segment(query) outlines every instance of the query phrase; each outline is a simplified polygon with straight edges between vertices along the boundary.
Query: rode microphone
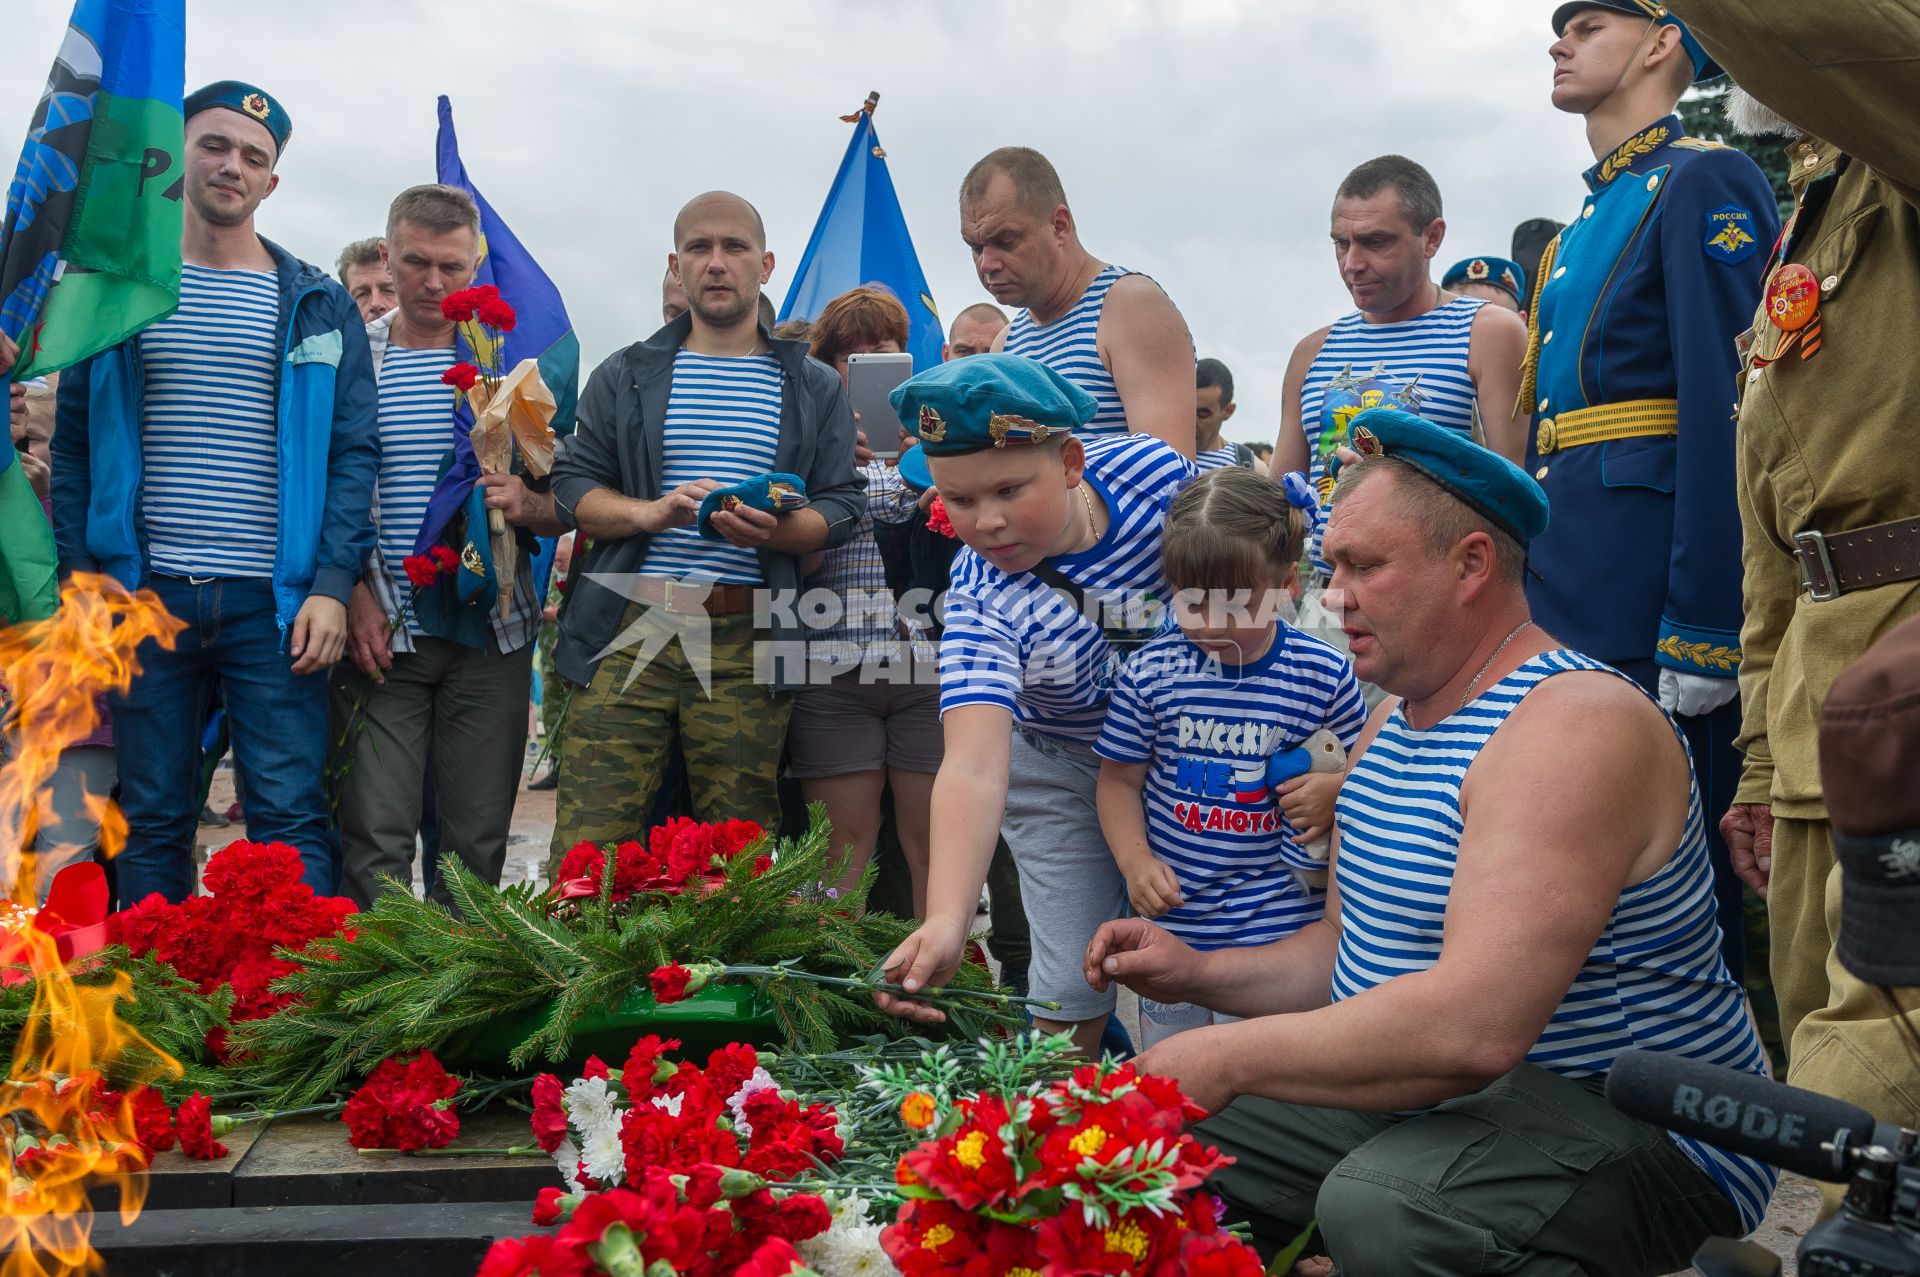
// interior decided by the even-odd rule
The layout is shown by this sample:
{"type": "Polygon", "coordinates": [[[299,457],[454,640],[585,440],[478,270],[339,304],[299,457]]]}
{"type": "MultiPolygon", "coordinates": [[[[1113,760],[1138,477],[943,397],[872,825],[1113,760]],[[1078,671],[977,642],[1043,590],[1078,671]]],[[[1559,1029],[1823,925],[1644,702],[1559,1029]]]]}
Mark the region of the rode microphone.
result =
{"type": "Polygon", "coordinates": [[[1765,1077],[1658,1052],[1629,1050],[1617,1057],[1605,1085],[1605,1099],[1619,1111],[1669,1130],[1819,1180],[1846,1182],[1851,1172],[1852,1151],[1872,1144],[1876,1122],[1870,1113],[1852,1104],[1772,1081],[1765,1077]]]}

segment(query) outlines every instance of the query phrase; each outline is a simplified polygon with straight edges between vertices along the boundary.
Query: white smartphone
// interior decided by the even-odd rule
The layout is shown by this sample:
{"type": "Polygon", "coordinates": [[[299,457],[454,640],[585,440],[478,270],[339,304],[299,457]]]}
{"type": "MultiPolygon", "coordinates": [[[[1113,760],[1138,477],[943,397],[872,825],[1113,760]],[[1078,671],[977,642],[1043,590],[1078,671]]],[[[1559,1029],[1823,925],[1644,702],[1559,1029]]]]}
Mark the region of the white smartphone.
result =
{"type": "Polygon", "coordinates": [[[851,408],[860,415],[859,428],[866,433],[869,446],[877,458],[893,460],[898,458],[901,424],[887,396],[913,374],[911,353],[895,353],[861,353],[848,356],[848,391],[851,408]]]}

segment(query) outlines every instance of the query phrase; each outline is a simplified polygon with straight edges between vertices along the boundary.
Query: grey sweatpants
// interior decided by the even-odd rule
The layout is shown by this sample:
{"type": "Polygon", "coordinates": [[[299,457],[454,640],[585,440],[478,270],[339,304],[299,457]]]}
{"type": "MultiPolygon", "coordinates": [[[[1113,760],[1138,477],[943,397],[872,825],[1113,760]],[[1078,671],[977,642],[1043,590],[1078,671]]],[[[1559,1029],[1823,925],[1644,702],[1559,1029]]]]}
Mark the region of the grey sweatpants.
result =
{"type": "Polygon", "coordinates": [[[1031,930],[1030,994],[1058,1002],[1061,1010],[1047,1013],[1049,1019],[1080,1022],[1105,1018],[1116,1006],[1117,992],[1096,993],[1086,982],[1083,965],[1086,949],[1100,924],[1125,915],[1128,904],[1126,883],[1103,837],[1097,811],[1096,790],[1100,761],[1088,744],[1063,741],[1016,727],[1012,743],[1008,798],[1001,828],[1018,872],[1021,897],[1031,930]]]}

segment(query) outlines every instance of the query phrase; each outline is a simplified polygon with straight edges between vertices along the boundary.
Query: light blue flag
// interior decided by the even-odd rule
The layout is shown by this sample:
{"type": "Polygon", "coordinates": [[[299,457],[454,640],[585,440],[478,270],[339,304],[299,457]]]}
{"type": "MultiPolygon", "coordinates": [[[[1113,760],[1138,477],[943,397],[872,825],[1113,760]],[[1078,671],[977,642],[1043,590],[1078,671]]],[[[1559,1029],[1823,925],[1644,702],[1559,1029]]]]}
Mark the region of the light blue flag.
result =
{"type": "Polygon", "coordinates": [[[872,122],[876,93],[853,119],[855,128],[778,318],[814,319],[832,299],[862,284],[879,283],[894,293],[906,307],[910,322],[909,350],[917,372],[939,364],[944,338],[936,306],[920,265],[872,122]]]}

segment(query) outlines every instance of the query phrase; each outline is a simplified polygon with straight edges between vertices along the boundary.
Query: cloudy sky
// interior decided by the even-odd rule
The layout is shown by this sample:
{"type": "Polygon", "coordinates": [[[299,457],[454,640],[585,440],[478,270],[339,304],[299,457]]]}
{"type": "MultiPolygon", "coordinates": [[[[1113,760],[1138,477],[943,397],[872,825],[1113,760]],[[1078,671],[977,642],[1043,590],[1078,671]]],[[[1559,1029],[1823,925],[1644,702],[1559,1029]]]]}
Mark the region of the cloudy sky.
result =
{"type": "MultiPolygon", "coordinates": [[[[743,193],[764,211],[777,264],[769,292],[783,296],[848,138],[839,117],[879,89],[877,126],[932,293],[946,317],[984,296],[957,231],[957,183],[973,161],[1000,144],[1034,145],[1057,164],[1089,250],[1157,278],[1185,313],[1201,353],[1226,359],[1239,384],[1232,438],[1272,440],[1286,358],[1299,336],[1350,308],[1325,240],[1331,192],[1354,163],[1388,151],[1410,155],[1432,169],[1445,196],[1449,229],[1439,265],[1477,253],[1505,253],[1515,222],[1577,209],[1588,155],[1580,123],[1549,106],[1548,0],[1342,0],[964,0],[786,0],[338,0],[297,6],[277,0],[188,0],[187,87],[230,77],[257,82],[281,99],[296,125],[277,191],[260,211],[259,229],[305,259],[330,265],[345,241],[377,233],[396,191],[432,177],[436,94],[451,95],[468,174],[558,282],[590,365],[658,326],[658,287],[675,210],[691,195],[718,186],[743,193]]],[[[6,39],[0,42],[0,134],[23,135],[71,9],[70,0],[4,0],[6,39]]]]}

